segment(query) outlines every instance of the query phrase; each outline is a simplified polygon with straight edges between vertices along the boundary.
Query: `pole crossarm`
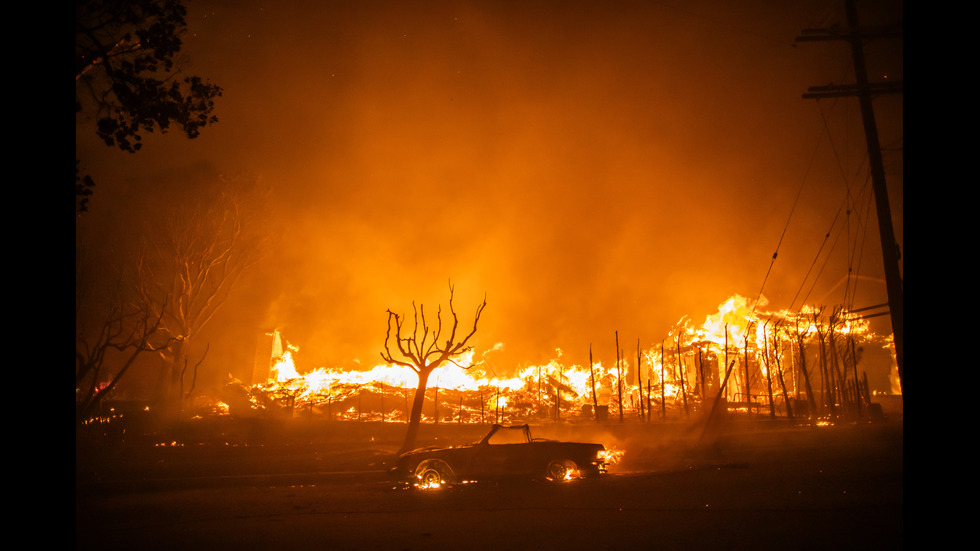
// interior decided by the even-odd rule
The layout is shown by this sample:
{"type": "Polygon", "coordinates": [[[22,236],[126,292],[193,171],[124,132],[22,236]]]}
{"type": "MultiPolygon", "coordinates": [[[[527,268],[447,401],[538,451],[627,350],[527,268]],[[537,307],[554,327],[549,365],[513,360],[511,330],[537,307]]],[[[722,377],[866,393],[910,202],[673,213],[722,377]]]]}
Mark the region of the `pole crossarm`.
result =
{"type": "Polygon", "coordinates": [[[818,99],[836,97],[855,97],[865,94],[876,95],[888,93],[903,93],[903,81],[898,81],[894,82],[870,83],[866,85],[851,84],[837,85],[832,84],[824,86],[813,86],[808,88],[808,92],[802,95],[803,99],[818,99]]]}
{"type": "Polygon", "coordinates": [[[904,389],[904,295],[902,274],[899,265],[899,244],[896,239],[893,226],[881,150],[872,102],[873,94],[883,92],[901,92],[902,86],[901,81],[887,86],[869,83],[864,50],[864,41],[873,38],[901,37],[902,23],[882,28],[861,28],[858,19],[856,0],[845,0],[846,28],[806,29],[797,41],[816,41],[843,40],[849,43],[854,64],[856,84],[840,86],[833,85],[809,89],[813,94],[804,94],[803,98],[813,98],[843,96],[854,96],[859,100],[868,154],[868,165],[870,170],[878,221],[888,301],[888,310],[894,338],[895,354],[900,386],[904,389]]]}
{"type": "Polygon", "coordinates": [[[902,27],[898,25],[882,26],[863,27],[851,29],[839,27],[835,27],[815,29],[801,29],[802,36],[795,37],[797,42],[814,42],[844,40],[898,39],[903,37],[902,27]]]}

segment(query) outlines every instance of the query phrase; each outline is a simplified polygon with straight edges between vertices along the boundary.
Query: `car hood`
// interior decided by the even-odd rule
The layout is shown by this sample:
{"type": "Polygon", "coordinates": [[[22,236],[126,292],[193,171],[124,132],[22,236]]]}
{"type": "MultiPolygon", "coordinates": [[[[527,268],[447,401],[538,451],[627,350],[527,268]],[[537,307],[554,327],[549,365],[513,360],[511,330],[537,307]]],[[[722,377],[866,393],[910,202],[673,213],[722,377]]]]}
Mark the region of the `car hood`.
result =
{"type": "Polygon", "coordinates": [[[404,457],[422,453],[429,453],[435,451],[458,449],[465,449],[474,447],[477,444],[461,444],[463,445],[449,446],[429,446],[417,448],[400,454],[399,457],[404,457]]]}

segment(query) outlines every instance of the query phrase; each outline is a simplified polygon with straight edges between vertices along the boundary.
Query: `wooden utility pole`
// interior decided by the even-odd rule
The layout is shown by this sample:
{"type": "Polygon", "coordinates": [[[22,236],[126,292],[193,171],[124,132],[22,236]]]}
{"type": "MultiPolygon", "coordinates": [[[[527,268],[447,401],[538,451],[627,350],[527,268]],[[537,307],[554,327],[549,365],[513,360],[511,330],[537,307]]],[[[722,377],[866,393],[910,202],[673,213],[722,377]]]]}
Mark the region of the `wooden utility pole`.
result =
{"type": "Polygon", "coordinates": [[[869,83],[863,45],[863,41],[872,38],[897,38],[902,36],[901,29],[862,29],[859,24],[855,0],[845,0],[845,7],[848,29],[805,29],[797,41],[819,41],[842,40],[849,42],[855,70],[856,85],[832,85],[808,88],[809,93],[802,95],[806,99],[818,99],[832,97],[855,97],[859,99],[874,193],[883,258],[887,292],[900,385],[903,390],[903,281],[898,262],[900,257],[899,246],[895,237],[876,122],[871,96],[884,93],[903,93],[903,85],[901,81],[886,83],[869,83]]]}

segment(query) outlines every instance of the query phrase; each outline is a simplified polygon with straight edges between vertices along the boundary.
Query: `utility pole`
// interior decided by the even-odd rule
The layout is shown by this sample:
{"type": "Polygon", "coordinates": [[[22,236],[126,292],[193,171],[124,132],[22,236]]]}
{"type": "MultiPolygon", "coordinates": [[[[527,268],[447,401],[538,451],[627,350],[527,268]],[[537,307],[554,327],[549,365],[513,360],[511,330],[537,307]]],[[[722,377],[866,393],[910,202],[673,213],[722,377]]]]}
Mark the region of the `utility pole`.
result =
{"type": "Polygon", "coordinates": [[[860,28],[855,0],[845,0],[848,29],[803,29],[803,35],[797,38],[797,42],[843,40],[850,43],[855,69],[856,85],[832,85],[808,88],[809,93],[803,95],[803,99],[814,99],[855,96],[859,99],[866,140],[882,249],[887,292],[900,384],[904,394],[903,375],[903,282],[898,263],[900,245],[896,242],[887,190],[879,140],[871,96],[883,93],[902,93],[904,84],[900,81],[888,83],[869,83],[862,41],[872,38],[897,38],[902,36],[901,28],[860,28]]]}

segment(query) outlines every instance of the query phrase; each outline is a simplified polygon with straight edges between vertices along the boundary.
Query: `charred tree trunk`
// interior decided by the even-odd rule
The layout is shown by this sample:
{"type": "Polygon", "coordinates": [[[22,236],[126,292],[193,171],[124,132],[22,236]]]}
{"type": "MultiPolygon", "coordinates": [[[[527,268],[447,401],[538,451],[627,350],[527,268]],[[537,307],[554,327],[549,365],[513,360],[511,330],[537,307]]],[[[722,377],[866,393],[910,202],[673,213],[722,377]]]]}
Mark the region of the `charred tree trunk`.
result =
{"type": "Polygon", "coordinates": [[[388,310],[388,327],[381,357],[389,364],[395,364],[410,368],[418,374],[419,381],[402,451],[408,451],[414,447],[419,428],[427,381],[433,370],[447,362],[455,363],[454,358],[473,349],[466,344],[476,331],[480,317],[486,306],[486,297],[476,310],[472,330],[457,342],[458,318],[453,307],[453,287],[450,282],[450,294],[449,305],[452,321],[448,338],[441,342],[443,326],[440,307],[437,311],[437,323],[433,327],[428,326],[423,305],[415,309],[414,328],[410,334],[403,334],[404,317],[396,314],[388,310]],[[392,348],[397,351],[398,357],[393,353],[392,348]]]}
{"type": "Polygon", "coordinates": [[[208,343],[200,360],[194,365],[191,376],[190,387],[185,394],[183,391],[183,385],[186,374],[188,361],[185,355],[184,368],[181,373],[181,382],[180,386],[182,394],[182,400],[186,400],[190,399],[196,386],[196,381],[199,368],[204,361],[209,351],[210,343],[208,343]]]}
{"type": "Polygon", "coordinates": [[[405,440],[404,444],[400,452],[408,451],[414,447],[420,427],[422,411],[424,403],[428,377],[432,370],[431,369],[418,372],[419,382],[414,397],[405,440]]]}

